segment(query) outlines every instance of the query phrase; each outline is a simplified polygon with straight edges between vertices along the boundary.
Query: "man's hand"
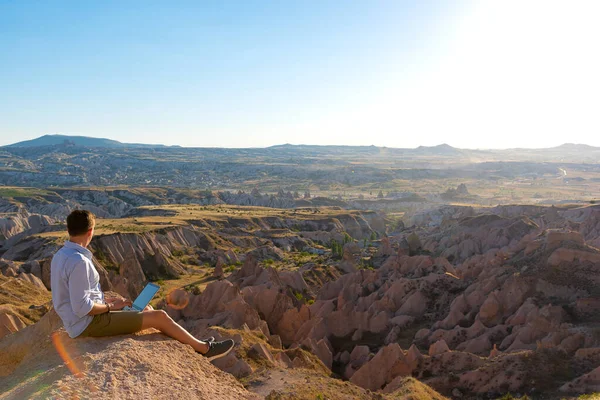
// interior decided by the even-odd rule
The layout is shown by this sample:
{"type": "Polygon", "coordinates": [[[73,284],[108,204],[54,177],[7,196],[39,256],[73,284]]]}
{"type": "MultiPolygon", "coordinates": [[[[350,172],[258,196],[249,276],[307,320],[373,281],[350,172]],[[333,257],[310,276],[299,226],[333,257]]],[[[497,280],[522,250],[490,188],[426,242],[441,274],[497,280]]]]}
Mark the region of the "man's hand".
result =
{"type": "Polygon", "coordinates": [[[126,306],[127,306],[131,307],[132,303],[131,300],[121,298],[117,298],[112,300],[109,304],[110,304],[110,310],[112,311],[116,311],[121,310],[126,306]]]}

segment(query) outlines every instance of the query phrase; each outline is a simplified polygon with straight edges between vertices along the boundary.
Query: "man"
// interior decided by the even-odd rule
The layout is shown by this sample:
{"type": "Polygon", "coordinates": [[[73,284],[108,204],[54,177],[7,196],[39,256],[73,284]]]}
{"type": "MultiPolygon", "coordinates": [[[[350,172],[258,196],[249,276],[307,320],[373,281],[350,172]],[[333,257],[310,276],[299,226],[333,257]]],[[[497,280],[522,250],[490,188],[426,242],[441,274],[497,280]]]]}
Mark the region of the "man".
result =
{"type": "Polygon", "coordinates": [[[62,320],[65,328],[70,337],[98,337],[132,333],[149,328],[156,328],[166,335],[192,347],[195,351],[212,360],[224,356],[230,352],[234,345],[233,339],[215,343],[214,338],[198,340],[170,318],[166,312],[148,307],[142,312],[120,311],[126,306],[131,306],[131,300],[105,297],[100,287],[98,274],[92,262],[92,254],[87,248],[94,234],[95,218],[91,212],[84,210],[74,210],[67,218],[67,227],[69,239],[53,258],[51,265],[51,289],[54,308],[62,320]]]}

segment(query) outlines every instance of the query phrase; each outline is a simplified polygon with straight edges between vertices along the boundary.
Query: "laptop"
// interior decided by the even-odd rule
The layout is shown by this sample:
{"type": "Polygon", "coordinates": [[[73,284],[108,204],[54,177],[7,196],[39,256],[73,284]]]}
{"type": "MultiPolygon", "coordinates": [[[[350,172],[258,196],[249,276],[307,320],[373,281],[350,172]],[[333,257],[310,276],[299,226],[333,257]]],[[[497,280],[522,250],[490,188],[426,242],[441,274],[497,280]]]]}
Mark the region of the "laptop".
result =
{"type": "Polygon", "coordinates": [[[150,302],[161,287],[153,283],[148,283],[133,303],[131,307],[127,306],[123,308],[123,311],[141,312],[150,302]]]}

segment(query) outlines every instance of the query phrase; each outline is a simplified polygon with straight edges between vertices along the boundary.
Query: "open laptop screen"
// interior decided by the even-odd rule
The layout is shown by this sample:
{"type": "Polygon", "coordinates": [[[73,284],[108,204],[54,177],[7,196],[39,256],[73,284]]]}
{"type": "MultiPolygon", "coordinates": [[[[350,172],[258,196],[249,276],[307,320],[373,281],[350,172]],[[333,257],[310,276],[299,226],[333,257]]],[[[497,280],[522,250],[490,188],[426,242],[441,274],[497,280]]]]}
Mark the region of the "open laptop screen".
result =
{"type": "Polygon", "coordinates": [[[148,283],[133,303],[132,308],[136,310],[141,311],[146,307],[157,292],[160,288],[159,286],[153,283],[148,283]]]}

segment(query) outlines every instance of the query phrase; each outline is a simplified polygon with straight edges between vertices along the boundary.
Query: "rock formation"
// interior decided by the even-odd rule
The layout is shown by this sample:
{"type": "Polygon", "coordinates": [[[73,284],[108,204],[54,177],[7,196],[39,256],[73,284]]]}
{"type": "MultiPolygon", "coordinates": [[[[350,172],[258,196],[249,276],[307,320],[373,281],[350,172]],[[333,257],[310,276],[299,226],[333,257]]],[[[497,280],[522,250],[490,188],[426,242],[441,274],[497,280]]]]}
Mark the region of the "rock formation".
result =
{"type": "MultiPolygon", "coordinates": [[[[254,360],[272,368],[302,369],[311,364],[344,377],[361,388],[388,393],[412,376],[447,395],[473,396],[511,392],[528,393],[534,380],[536,393],[579,392],[594,390],[600,358],[595,350],[600,347],[595,327],[600,309],[600,250],[591,243],[597,243],[600,214],[595,206],[563,209],[513,206],[480,210],[455,206],[414,218],[421,224],[385,238],[387,250],[376,254],[353,244],[347,246],[343,260],[321,255],[337,274],[315,286],[309,279],[329,269],[310,263],[291,271],[265,264],[265,260],[279,256],[284,264],[287,251],[277,247],[271,239],[282,235],[280,229],[288,223],[282,219],[264,219],[258,222],[241,218],[233,220],[235,227],[217,228],[180,227],[141,234],[120,234],[99,238],[95,250],[102,249],[104,264],[127,265],[124,270],[106,269],[106,279],[119,291],[129,290],[118,278],[139,281],[160,270],[184,274],[183,264],[172,256],[174,250],[186,247],[198,249],[199,254],[221,257],[228,252],[222,243],[253,244],[239,253],[243,266],[221,280],[209,283],[201,293],[186,295],[186,301],[170,301],[163,304],[169,314],[198,337],[219,327],[267,338],[261,345],[247,350],[254,360]],[[373,257],[372,267],[343,268],[342,263],[350,263],[357,257],[373,257]],[[207,240],[209,229],[222,229],[222,238],[207,240]],[[249,240],[247,227],[260,228],[260,234],[249,240]],[[126,263],[125,255],[136,255],[126,263]]],[[[347,230],[356,240],[366,235],[372,225],[365,216],[308,220],[294,227],[308,245],[319,246],[310,236],[330,238],[347,230]]],[[[44,274],[43,262],[26,255],[24,242],[6,252],[11,258],[1,265],[3,274],[22,280],[44,274]]],[[[228,357],[221,366],[240,377],[250,371],[244,364],[228,357]]],[[[278,244],[294,248],[293,239],[278,244]]],[[[36,254],[46,254],[41,241],[36,254]]]]}
{"type": "Polygon", "coordinates": [[[60,397],[129,398],[160,398],[164,397],[238,399],[256,399],[261,398],[247,391],[234,377],[217,369],[201,356],[194,353],[192,349],[173,340],[166,340],[163,335],[150,332],[141,332],[140,334],[102,338],[85,338],[71,339],[61,329],[58,317],[52,310],[38,323],[0,341],[0,386],[4,388],[2,397],[10,399],[60,397]],[[34,370],[38,371],[32,379],[30,372],[34,370]],[[35,352],[30,351],[33,342],[36,347],[35,352]],[[70,360],[66,368],[64,362],[70,360]],[[11,385],[7,378],[8,372],[11,385]]]}

